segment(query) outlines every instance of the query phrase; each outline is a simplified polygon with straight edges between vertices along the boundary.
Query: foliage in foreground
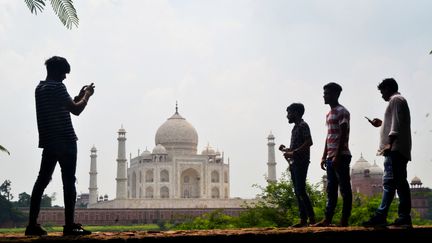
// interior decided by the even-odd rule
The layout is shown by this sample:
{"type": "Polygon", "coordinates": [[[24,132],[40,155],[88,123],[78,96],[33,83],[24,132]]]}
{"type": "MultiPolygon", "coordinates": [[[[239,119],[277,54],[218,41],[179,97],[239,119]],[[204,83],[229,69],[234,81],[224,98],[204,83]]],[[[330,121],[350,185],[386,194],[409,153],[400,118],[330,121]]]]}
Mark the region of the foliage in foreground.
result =
{"type": "MultiPolygon", "coordinates": [[[[299,218],[297,200],[295,196],[293,186],[288,174],[284,174],[278,182],[270,184],[265,187],[255,186],[263,190],[259,195],[259,200],[253,204],[245,205],[246,210],[242,212],[236,217],[225,215],[222,210],[217,210],[195,218],[192,218],[183,223],[174,226],[174,229],[222,229],[235,228],[258,227],[286,227],[298,222],[299,218]]],[[[369,198],[359,194],[353,194],[353,200],[352,215],[350,219],[350,225],[355,226],[361,226],[362,222],[367,221],[375,212],[381,201],[381,195],[369,198]]],[[[324,211],[326,203],[326,195],[320,188],[320,184],[312,185],[308,183],[307,190],[313,205],[316,217],[318,221],[324,218],[324,211]]],[[[388,215],[388,221],[393,222],[397,217],[397,211],[398,199],[394,199],[388,215]]],[[[432,220],[420,219],[417,212],[412,215],[414,225],[432,225],[432,220]]],[[[338,222],[341,216],[342,199],[339,198],[333,221],[334,223],[338,222]]]]}

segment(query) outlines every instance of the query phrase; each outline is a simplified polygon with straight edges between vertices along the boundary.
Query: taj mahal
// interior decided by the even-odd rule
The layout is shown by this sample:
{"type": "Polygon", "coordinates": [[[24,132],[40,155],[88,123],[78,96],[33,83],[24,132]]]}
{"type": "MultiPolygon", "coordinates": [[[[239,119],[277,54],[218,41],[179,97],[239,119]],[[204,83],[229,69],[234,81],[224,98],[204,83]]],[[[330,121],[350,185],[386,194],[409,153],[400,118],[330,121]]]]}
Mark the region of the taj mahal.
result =
{"type": "MultiPolygon", "coordinates": [[[[97,150],[93,145],[91,152],[89,195],[87,208],[239,208],[246,202],[253,202],[253,199],[230,198],[230,161],[225,162],[224,154],[216,151],[208,145],[199,153],[197,152],[198,134],[195,128],[184,118],[179,114],[177,104],[175,113],[164,122],[158,129],[155,136],[155,146],[151,152],[146,150],[134,157],[130,156],[129,162],[126,157],[126,131],[122,126],[118,131],[118,142],[116,188],[116,197],[112,200],[98,200],[97,169],[97,150]]],[[[275,170],[274,153],[274,143],[270,143],[273,150],[272,157],[273,162],[269,163],[273,167],[269,171],[275,170]]]]}

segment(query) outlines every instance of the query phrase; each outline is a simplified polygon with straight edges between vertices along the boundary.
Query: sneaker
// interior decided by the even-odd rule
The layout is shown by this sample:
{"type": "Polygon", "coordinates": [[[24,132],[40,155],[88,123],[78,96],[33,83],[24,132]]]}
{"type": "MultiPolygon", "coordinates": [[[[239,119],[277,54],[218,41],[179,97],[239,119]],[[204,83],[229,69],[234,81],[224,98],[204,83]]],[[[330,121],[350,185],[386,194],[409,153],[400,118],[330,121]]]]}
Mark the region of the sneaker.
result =
{"type": "Polygon", "coordinates": [[[41,224],[36,224],[34,225],[29,225],[26,227],[25,234],[27,236],[42,236],[47,235],[47,231],[43,229],[40,225],[41,224]]]}
{"type": "Polygon", "coordinates": [[[312,225],[316,224],[315,218],[313,217],[311,218],[309,218],[309,224],[312,225]]]}
{"type": "Polygon", "coordinates": [[[385,218],[381,216],[377,215],[375,215],[367,221],[362,223],[362,226],[367,227],[385,227],[387,226],[387,222],[385,218]]]}
{"type": "Polygon", "coordinates": [[[307,220],[302,220],[298,223],[291,226],[295,228],[307,227],[308,225],[307,220]]]}
{"type": "Polygon", "coordinates": [[[313,225],[313,227],[329,227],[331,225],[331,221],[327,219],[323,219],[323,220],[313,225]]]}
{"type": "Polygon", "coordinates": [[[388,225],[393,228],[411,229],[413,228],[411,218],[398,218],[392,223],[388,225]]]}
{"type": "Polygon", "coordinates": [[[71,225],[65,225],[63,231],[63,236],[75,236],[86,235],[90,235],[91,233],[91,231],[85,230],[86,229],[82,228],[82,225],[77,223],[75,223],[71,225]]]}
{"type": "Polygon", "coordinates": [[[349,219],[345,218],[341,218],[340,222],[339,227],[348,227],[349,223],[349,219]]]}

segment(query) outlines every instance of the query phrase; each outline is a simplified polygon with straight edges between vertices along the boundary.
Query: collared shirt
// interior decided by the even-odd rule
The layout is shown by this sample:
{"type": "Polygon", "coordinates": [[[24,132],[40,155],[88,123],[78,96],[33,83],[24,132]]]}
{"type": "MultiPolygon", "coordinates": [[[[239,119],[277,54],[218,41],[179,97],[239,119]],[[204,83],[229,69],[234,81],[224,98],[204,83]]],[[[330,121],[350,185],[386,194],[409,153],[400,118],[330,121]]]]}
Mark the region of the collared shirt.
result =
{"type": "MultiPolygon", "coordinates": [[[[293,150],[298,148],[303,144],[304,144],[306,140],[311,139],[312,142],[312,140],[310,130],[308,125],[303,119],[298,123],[300,124],[295,124],[292,130],[291,135],[291,140],[290,149],[293,150]]],[[[293,160],[296,161],[309,161],[310,159],[310,147],[308,147],[300,151],[296,151],[293,155],[293,160]]]]}
{"type": "Polygon", "coordinates": [[[41,81],[35,90],[36,108],[37,120],[39,135],[39,147],[44,148],[57,143],[75,142],[77,139],[71,120],[70,113],[66,108],[67,104],[71,102],[72,99],[68,93],[65,85],[61,82],[48,80],[46,81],[41,81]]]}
{"type": "Polygon", "coordinates": [[[342,144],[341,155],[351,155],[348,144],[349,139],[350,121],[350,114],[346,108],[341,105],[338,105],[330,110],[326,117],[326,122],[328,131],[326,139],[327,147],[327,158],[335,157],[337,152],[340,145],[341,127],[342,124],[347,124],[348,129],[346,143],[342,144]]]}
{"type": "Polygon", "coordinates": [[[390,138],[388,137],[392,135],[396,136],[396,140],[393,143],[391,150],[400,152],[406,159],[411,160],[411,151],[412,143],[411,139],[410,118],[410,111],[406,99],[398,93],[391,96],[387,107],[385,113],[383,123],[381,129],[380,149],[384,148],[385,145],[390,143],[390,138]]]}

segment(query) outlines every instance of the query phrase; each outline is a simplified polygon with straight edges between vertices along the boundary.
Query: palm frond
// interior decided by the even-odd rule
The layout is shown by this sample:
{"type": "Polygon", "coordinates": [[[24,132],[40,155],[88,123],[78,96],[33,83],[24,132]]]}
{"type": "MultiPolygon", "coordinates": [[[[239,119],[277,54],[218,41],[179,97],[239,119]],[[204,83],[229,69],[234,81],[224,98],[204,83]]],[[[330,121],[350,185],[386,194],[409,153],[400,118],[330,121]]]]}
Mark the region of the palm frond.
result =
{"type": "Polygon", "coordinates": [[[79,20],[77,16],[76,10],[73,5],[73,1],[71,0],[51,0],[51,4],[55,13],[56,13],[62,23],[69,29],[71,29],[73,23],[77,28],[78,26],[79,20]]]}
{"type": "Polygon", "coordinates": [[[8,153],[10,156],[10,153],[7,149],[0,145],[0,151],[2,151],[8,153]]]}
{"type": "Polygon", "coordinates": [[[26,5],[27,5],[31,12],[32,14],[33,12],[36,16],[38,12],[42,12],[45,6],[45,0],[25,0],[26,5]]]}

